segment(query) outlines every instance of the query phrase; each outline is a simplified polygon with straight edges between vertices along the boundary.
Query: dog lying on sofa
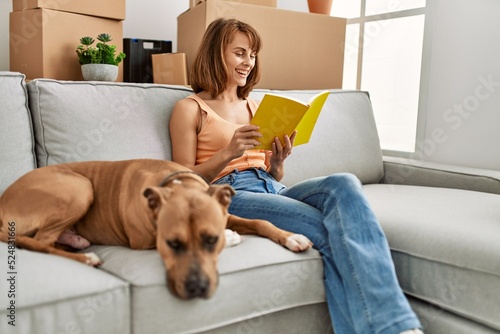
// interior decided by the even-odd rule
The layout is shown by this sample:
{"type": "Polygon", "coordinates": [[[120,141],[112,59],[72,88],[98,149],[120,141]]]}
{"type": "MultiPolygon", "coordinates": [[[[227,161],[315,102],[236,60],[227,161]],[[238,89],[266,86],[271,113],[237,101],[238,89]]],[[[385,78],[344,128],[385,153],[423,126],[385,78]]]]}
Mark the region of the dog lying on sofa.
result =
{"type": "Polygon", "coordinates": [[[198,297],[208,298],[215,292],[218,282],[217,259],[225,244],[225,227],[242,234],[254,234],[265,237],[295,252],[305,251],[313,245],[305,236],[281,230],[267,221],[245,219],[229,214],[227,210],[235,191],[229,186],[209,185],[204,179],[188,169],[170,161],[145,159],[118,161],[97,161],[60,164],[36,169],[24,175],[7,188],[0,199],[0,240],[26,249],[59,255],[94,266],[99,266],[102,261],[93,253],[73,253],[55,246],[60,234],[70,229],[93,244],[126,246],[135,249],[157,249],[165,265],[168,275],[168,287],[173,294],[183,299],[198,297]],[[15,224],[15,237],[11,231],[7,228],[15,224]]]}

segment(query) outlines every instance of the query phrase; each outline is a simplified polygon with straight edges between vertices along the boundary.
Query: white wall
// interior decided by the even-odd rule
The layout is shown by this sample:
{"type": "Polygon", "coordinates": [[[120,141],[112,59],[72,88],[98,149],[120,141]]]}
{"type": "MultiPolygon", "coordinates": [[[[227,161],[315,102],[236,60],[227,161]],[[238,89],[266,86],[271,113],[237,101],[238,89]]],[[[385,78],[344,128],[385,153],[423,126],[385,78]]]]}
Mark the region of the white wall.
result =
{"type": "MultiPolygon", "coordinates": [[[[432,12],[433,24],[431,31],[430,73],[426,104],[428,109],[424,132],[425,138],[419,146],[417,157],[427,160],[500,170],[500,119],[500,0],[434,0],[428,2],[432,12]]],[[[188,0],[167,1],[163,0],[126,0],[127,8],[127,18],[124,22],[124,37],[165,40],[172,40],[174,52],[177,46],[177,16],[188,9],[188,0]]],[[[12,0],[2,0],[0,4],[0,70],[9,70],[8,33],[8,14],[12,9],[12,0]]],[[[283,9],[307,11],[306,0],[278,0],[278,7],[283,9]]]]}
{"type": "Polygon", "coordinates": [[[420,146],[420,151],[426,160],[500,170],[500,0],[440,0],[434,1],[433,16],[431,60],[425,135],[425,145],[420,146]]]}
{"type": "Polygon", "coordinates": [[[189,0],[176,1],[154,0],[126,0],[126,19],[124,22],[124,38],[136,38],[158,40],[170,40],[173,44],[173,51],[177,51],[177,16],[189,8],[189,0]]]}

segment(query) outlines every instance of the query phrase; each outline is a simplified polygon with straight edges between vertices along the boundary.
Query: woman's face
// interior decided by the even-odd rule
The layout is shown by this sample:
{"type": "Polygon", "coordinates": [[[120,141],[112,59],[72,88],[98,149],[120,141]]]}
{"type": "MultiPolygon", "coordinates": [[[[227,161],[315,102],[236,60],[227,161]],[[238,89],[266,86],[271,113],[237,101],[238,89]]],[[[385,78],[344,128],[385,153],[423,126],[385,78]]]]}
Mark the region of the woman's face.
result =
{"type": "Polygon", "coordinates": [[[228,85],[245,86],[248,76],[255,65],[257,53],[251,49],[249,38],[243,33],[237,31],[231,43],[227,44],[224,55],[229,74],[228,85]]]}

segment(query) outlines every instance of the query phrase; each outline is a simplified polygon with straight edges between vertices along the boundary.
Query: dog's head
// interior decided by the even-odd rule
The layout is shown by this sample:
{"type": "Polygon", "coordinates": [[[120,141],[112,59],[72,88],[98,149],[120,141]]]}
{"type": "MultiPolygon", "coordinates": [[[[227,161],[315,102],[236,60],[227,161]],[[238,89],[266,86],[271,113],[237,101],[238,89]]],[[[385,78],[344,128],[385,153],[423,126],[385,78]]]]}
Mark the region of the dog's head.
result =
{"type": "Polygon", "coordinates": [[[180,182],[173,182],[169,187],[151,187],[143,191],[151,214],[151,218],[157,225],[157,238],[156,245],[166,267],[168,287],[173,294],[183,299],[187,299],[196,297],[209,298],[214,292],[218,284],[218,277],[217,264],[218,256],[224,247],[225,241],[224,231],[229,217],[228,207],[235,192],[229,185],[213,185],[206,189],[198,187],[185,187],[180,182]]]}

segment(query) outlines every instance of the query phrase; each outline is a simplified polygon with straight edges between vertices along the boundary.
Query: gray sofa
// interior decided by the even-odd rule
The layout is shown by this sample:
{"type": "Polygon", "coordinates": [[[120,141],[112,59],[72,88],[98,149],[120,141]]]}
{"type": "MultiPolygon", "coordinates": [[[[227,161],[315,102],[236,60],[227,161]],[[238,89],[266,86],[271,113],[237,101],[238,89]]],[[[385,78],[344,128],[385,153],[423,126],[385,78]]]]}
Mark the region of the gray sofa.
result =
{"type": "MultiPolygon", "coordinates": [[[[500,173],[382,156],[368,92],[332,90],[309,144],[297,147],[288,162],[285,183],[289,185],[306,178],[338,172],[351,172],[358,176],[389,240],[400,283],[428,333],[500,333],[500,173]]],[[[155,251],[135,251],[122,247],[90,246],[105,263],[99,270],[56,256],[15,249],[13,267],[9,267],[9,247],[0,242],[0,333],[288,333],[328,333],[332,331],[324,295],[322,262],[317,250],[294,254],[268,240],[253,236],[245,236],[241,245],[223,250],[219,261],[220,283],[215,296],[209,300],[180,301],[167,292],[163,264],[155,251]]],[[[0,80],[0,194],[15,179],[33,168],[70,161],[145,158],[170,159],[168,120],[173,103],[192,93],[188,88],[161,85],[59,81],[40,79],[26,83],[20,73],[1,72],[0,80]]],[[[289,91],[282,93],[306,100],[315,92],[289,91]]],[[[251,96],[259,100],[266,91],[257,89],[251,96]]]]}

